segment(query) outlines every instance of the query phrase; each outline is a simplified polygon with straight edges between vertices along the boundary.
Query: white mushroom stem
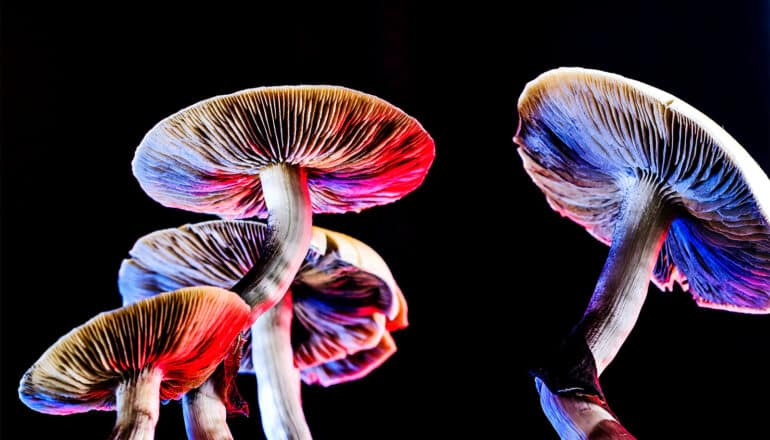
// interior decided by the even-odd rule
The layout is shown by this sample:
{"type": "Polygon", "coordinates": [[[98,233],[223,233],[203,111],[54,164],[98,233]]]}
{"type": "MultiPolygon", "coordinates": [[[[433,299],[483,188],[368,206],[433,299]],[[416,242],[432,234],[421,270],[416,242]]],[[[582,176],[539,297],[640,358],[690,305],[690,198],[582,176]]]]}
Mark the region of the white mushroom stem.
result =
{"type": "Polygon", "coordinates": [[[227,413],[226,405],[215,389],[214,380],[210,378],[198,388],[190,391],[183,396],[183,413],[188,440],[232,440],[233,438],[226,421],[227,413]]]}
{"type": "Polygon", "coordinates": [[[562,439],[569,440],[618,439],[622,438],[631,440],[635,438],[613,417],[611,413],[596,403],[578,396],[553,394],[541,379],[535,379],[535,384],[540,395],[540,405],[548,420],[562,439]]]}
{"type": "Polygon", "coordinates": [[[252,359],[258,387],[258,400],[263,429],[268,440],[305,440],[312,438],[305,419],[301,403],[300,388],[300,372],[294,365],[290,336],[293,306],[291,293],[289,291],[280,303],[260,316],[252,327],[252,359]]]}
{"type": "Polygon", "coordinates": [[[290,286],[308,250],[312,235],[312,208],[308,189],[306,172],[302,168],[285,164],[277,164],[264,168],[259,174],[265,203],[269,214],[268,223],[271,232],[264,255],[260,260],[231,290],[241,295],[252,308],[252,316],[258,316],[279,301],[290,286]]]}
{"type": "MultiPolygon", "coordinates": [[[[616,222],[609,254],[588,306],[581,320],[573,331],[583,337],[593,357],[597,375],[601,374],[614,358],[635,325],[646,297],[651,274],[675,213],[669,197],[653,179],[643,177],[625,181],[625,196],[616,222]]],[[[606,409],[589,399],[568,393],[553,394],[543,382],[538,379],[537,384],[543,410],[551,423],[563,439],[622,438],[634,438],[613,417],[606,409]]]]}
{"type": "Polygon", "coordinates": [[[146,369],[136,376],[126,380],[119,385],[115,393],[117,419],[109,440],[153,440],[159,413],[160,387],[163,376],[161,369],[146,369]]]}
{"type": "MultiPolygon", "coordinates": [[[[651,178],[643,176],[635,179],[629,178],[625,186],[625,196],[616,220],[610,252],[585,313],[573,332],[583,337],[593,357],[597,375],[601,374],[615,357],[636,323],[646,297],[652,271],[675,214],[669,195],[651,178]]],[[[569,393],[554,394],[540,379],[535,379],[540,397],[540,404],[547,418],[562,439],[634,438],[605,408],[589,398],[569,393]]]]}
{"type": "Polygon", "coordinates": [[[623,204],[616,222],[609,254],[588,306],[577,328],[583,335],[596,363],[597,374],[601,374],[613,359],[635,325],[646,297],[651,274],[673,218],[674,211],[667,196],[654,181],[643,177],[628,184],[623,204]]]}
{"type": "MultiPolygon", "coordinates": [[[[281,299],[290,286],[308,250],[312,236],[312,208],[308,189],[306,172],[302,168],[283,164],[276,164],[263,169],[259,174],[265,203],[269,213],[268,222],[270,234],[263,256],[231,290],[239,294],[252,309],[252,318],[264,314],[264,320],[270,321],[270,316],[279,312],[272,307],[281,299]]],[[[188,438],[195,440],[231,439],[232,436],[226,423],[226,405],[216,393],[212,381],[208,380],[198,389],[187,394],[184,399],[183,408],[188,438]]],[[[285,341],[281,338],[266,343],[285,346],[280,350],[288,350],[292,368],[293,364],[291,342],[288,335],[285,341]]],[[[260,408],[263,415],[271,411],[260,399],[260,408]]],[[[291,314],[291,302],[289,298],[289,313],[287,335],[290,330],[291,314]]],[[[309,436],[300,405],[299,417],[309,436]]]]}

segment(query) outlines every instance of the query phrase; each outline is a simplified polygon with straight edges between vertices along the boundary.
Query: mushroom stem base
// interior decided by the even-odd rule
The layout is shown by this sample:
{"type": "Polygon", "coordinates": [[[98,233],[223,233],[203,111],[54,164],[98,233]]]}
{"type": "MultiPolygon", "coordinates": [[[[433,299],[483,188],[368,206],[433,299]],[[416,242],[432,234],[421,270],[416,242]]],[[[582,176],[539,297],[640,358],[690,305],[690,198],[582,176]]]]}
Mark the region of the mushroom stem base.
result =
{"type": "Polygon", "coordinates": [[[586,439],[590,440],[613,439],[626,439],[631,440],[635,438],[617,421],[609,410],[599,402],[592,399],[588,399],[578,396],[552,393],[540,379],[536,379],[536,385],[540,396],[541,406],[546,416],[559,435],[563,439],[586,439]]]}
{"type": "Polygon", "coordinates": [[[276,164],[263,169],[259,175],[265,202],[268,210],[268,225],[270,229],[270,236],[265,248],[264,255],[231,290],[241,296],[252,308],[252,317],[255,318],[278,302],[290,286],[309,248],[312,236],[312,209],[305,170],[299,167],[283,164],[276,164]]]}
{"type": "Polygon", "coordinates": [[[116,401],[117,419],[109,440],[154,440],[154,434],[159,412],[160,386],[163,375],[161,371],[156,369],[143,370],[139,375],[120,384],[116,391],[116,401]]]}
{"type": "Polygon", "coordinates": [[[183,413],[188,440],[232,440],[233,438],[226,421],[227,409],[222,397],[216,391],[213,380],[210,378],[198,388],[190,391],[183,396],[183,413]]]}
{"type": "Polygon", "coordinates": [[[293,303],[290,291],[284,297],[282,301],[259,317],[252,327],[252,359],[258,387],[258,400],[263,429],[268,440],[308,440],[312,438],[304,416],[301,402],[300,387],[300,372],[294,365],[293,354],[290,335],[293,303]]]}

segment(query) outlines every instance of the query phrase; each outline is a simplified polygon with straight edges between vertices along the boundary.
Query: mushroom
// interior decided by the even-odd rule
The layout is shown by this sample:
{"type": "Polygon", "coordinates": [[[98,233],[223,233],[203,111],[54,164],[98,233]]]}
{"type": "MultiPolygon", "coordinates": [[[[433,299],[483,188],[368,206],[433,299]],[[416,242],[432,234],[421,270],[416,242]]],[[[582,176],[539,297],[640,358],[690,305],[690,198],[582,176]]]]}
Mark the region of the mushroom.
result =
{"type": "MultiPolygon", "coordinates": [[[[264,430],[271,437],[282,437],[296,425],[295,419],[304,419],[300,398],[300,378],[306,383],[327,386],[363,377],[393,354],[397,347],[388,332],[406,327],[406,303],[387,265],[375,251],[363,243],[346,235],[314,227],[311,246],[290,291],[276,307],[271,320],[258,319],[252,328],[252,339],[246,342],[248,355],[243,357],[240,372],[257,374],[258,393],[264,430]]],[[[152,233],[138,240],[130,252],[131,258],[123,261],[119,274],[119,288],[126,304],[157,294],[164,290],[199,284],[222,286],[235,285],[263,257],[269,229],[264,223],[249,221],[210,221],[152,233]]],[[[222,412],[222,399],[213,399],[195,408],[185,402],[185,413],[190,415],[190,423],[212,411],[222,412]]]]}
{"type": "Polygon", "coordinates": [[[421,185],[434,157],[433,140],[417,121],[396,107],[377,97],[342,87],[328,86],[281,86],[250,89],[202,101],[162,120],[146,134],[136,151],[133,163],[134,174],[146,193],[165,206],[218,215],[225,218],[267,217],[270,228],[269,241],[260,264],[253,267],[235,289],[255,311],[255,316],[277,303],[288,288],[307,252],[311,237],[312,213],[354,212],[397,200],[421,185]]]}
{"type": "MultiPolygon", "coordinates": [[[[770,180],[748,153],[719,125],[678,98],[640,82],[609,73],[577,68],[562,68],[546,72],[528,84],[519,99],[519,129],[514,139],[526,170],[554,210],[585,228],[595,238],[612,247],[586,311],[548,367],[534,373],[556,399],[581,395],[597,413],[605,403],[597,378],[612,360],[635,324],[645,298],[650,279],[662,289],[671,289],[674,283],[689,291],[699,306],[746,313],[770,313],[770,180]]],[[[577,413],[565,414],[575,423],[577,413]]],[[[595,423],[580,429],[586,434],[595,423]]],[[[555,417],[549,417],[556,427],[555,417]]]]}
{"type": "Polygon", "coordinates": [[[62,337],[42,355],[22,377],[19,389],[19,397],[29,408],[43,413],[63,415],[94,410],[118,412],[111,439],[153,439],[161,400],[178,399],[188,390],[202,384],[228,354],[237,336],[249,323],[251,309],[235,294],[216,287],[193,287],[161,294],[113,311],[102,313],[62,337]]]}
{"type": "MultiPolygon", "coordinates": [[[[252,308],[254,319],[266,310],[265,322],[281,322],[269,309],[285,294],[308,249],[312,223],[311,212],[339,213],[359,210],[397,200],[420,185],[434,157],[434,142],[417,121],[382,99],[356,91],[336,86],[285,86],[250,89],[202,101],[164,119],[148,132],[137,149],[133,162],[134,174],[145,192],[163,205],[230,218],[267,216],[270,233],[264,256],[231,290],[241,295],[252,308]]],[[[311,435],[303,419],[292,418],[286,428],[304,438],[311,435]]],[[[278,334],[259,335],[263,348],[277,347],[262,338],[278,334]]]]}

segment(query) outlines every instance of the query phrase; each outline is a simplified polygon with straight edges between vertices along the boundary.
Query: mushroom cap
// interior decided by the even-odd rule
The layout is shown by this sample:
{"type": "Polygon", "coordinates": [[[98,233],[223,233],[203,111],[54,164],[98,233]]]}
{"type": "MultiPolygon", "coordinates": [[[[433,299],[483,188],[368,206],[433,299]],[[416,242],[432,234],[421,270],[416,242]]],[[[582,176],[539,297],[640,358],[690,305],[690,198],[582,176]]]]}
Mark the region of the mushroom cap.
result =
{"type": "MultiPolygon", "coordinates": [[[[330,366],[330,371],[341,371],[353,379],[351,368],[358,366],[367,372],[386,359],[392,352],[381,346],[387,332],[406,327],[406,303],[387,265],[375,251],[361,242],[345,235],[315,227],[309,252],[292,286],[293,302],[292,340],[295,364],[300,369],[315,367],[330,362],[337,362],[341,367],[330,366]],[[372,351],[343,365],[345,357],[368,350],[372,351]]],[[[119,288],[126,304],[153,295],[163,290],[201,284],[229,287],[237,283],[259,259],[268,235],[268,228],[264,223],[249,221],[210,221],[152,233],[138,240],[130,252],[130,258],[123,261],[119,274],[119,288]]],[[[254,373],[249,351],[242,357],[241,372],[254,373]]],[[[246,345],[250,351],[250,339],[246,345]]]]}
{"type": "Polygon", "coordinates": [[[373,348],[357,352],[343,358],[306,368],[300,371],[302,380],[307,384],[317,384],[326,387],[362,378],[385,362],[397,349],[395,342],[390,334],[386,332],[378,344],[373,348]]]}
{"type": "Polygon", "coordinates": [[[749,313],[770,313],[770,181],[760,167],[730,135],[712,120],[676,97],[645,84],[614,74],[578,68],[561,68],[546,72],[528,84],[517,102],[521,122],[515,139],[527,173],[546,196],[552,209],[582,226],[601,242],[609,245],[628,181],[642,176],[654,179],[679,213],[670,228],[653,275],[653,281],[662,289],[670,289],[675,282],[688,289],[700,306],[749,313]]]}
{"type": "Polygon", "coordinates": [[[139,145],[133,161],[133,172],[146,193],[165,206],[218,215],[225,218],[244,218],[267,215],[258,173],[271,164],[286,163],[306,169],[313,212],[336,213],[357,211],[397,200],[418,187],[422,182],[432,162],[435,152],[433,140],[417,121],[396,107],[377,97],[346,88],[333,86],[280,86],[249,89],[201,101],[164,119],[149,131],[139,145]]]}
{"type": "Polygon", "coordinates": [[[138,376],[143,370],[158,368],[163,372],[159,398],[163,400],[178,399],[186,392],[201,385],[227,354],[235,338],[249,323],[250,308],[237,294],[215,287],[193,287],[161,294],[122,308],[100,314],[63,336],[42,355],[22,377],[19,389],[20,399],[30,408],[46,414],[67,414],[98,410],[113,410],[115,405],[115,390],[122,381],[138,376]]]}
{"type": "MultiPolygon", "coordinates": [[[[398,303],[394,309],[395,315],[389,315],[386,324],[386,330],[391,331],[402,329],[408,327],[407,310],[407,303],[388,266],[379,254],[363,242],[345,234],[317,227],[317,231],[325,235],[328,249],[333,249],[339,259],[374,274],[384,281],[390,289],[396,296],[398,303]]],[[[300,276],[303,281],[309,278],[307,273],[301,273],[300,276]]]]}

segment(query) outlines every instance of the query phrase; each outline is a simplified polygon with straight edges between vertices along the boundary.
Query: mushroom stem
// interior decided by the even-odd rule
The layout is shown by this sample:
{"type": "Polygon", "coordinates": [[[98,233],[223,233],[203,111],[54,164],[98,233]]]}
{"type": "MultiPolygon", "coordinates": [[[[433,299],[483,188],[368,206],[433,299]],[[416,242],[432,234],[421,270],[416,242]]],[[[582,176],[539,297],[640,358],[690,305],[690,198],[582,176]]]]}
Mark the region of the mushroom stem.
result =
{"type": "Polygon", "coordinates": [[[226,421],[227,411],[226,405],[215,389],[214,382],[210,378],[198,388],[191,390],[183,396],[183,412],[187,435],[189,440],[232,440],[233,438],[226,421]]]}
{"type": "Polygon", "coordinates": [[[580,322],[573,331],[581,333],[595,360],[597,375],[601,374],[613,359],[635,325],[646,296],[652,272],[674,215],[668,196],[653,179],[643,176],[629,182],[615,227],[608,257],[587,308],[580,322]]]}
{"type": "Polygon", "coordinates": [[[230,290],[239,294],[252,308],[252,318],[257,316],[277,303],[290,286],[308,250],[312,235],[312,208],[307,183],[307,176],[304,169],[286,164],[277,164],[264,168],[259,174],[266,206],[269,214],[268,223],[271,233],[265,249],[264,257],[230,290]]]}
{"type": "Polygon", "coordinates": [[[120,384],[115,392],[117,419],[109,440],[153,440],[159,413],[160,387],[163,376],[162,370],[152,368],[141,372],[138,376],[129,378],[120,384]]]}
{"type": "Polygon", "coordinates": [[[293,304],[291,294],[289,291],[280,303],[260,316],[252,327],[252,359],[258,387],[258,400],[263,429],[268,440],[301,440],[311,439],[311,435],[305,419],[301,403],[300,388],[300,372],[294,365],[290,336],[293,304]]]}
{"type": "Polygon", "coordinates": [[[631,440],[635,438],[614,418],[612,414],[596,402],[576,396],[555,394],[550,391],[542,380],[536,378],[536,385],[539,394],[542,409],[549,421],[562,439],[585,439],[589,440],[612,439],[626,439],[631,440]]]}
{"type": "Polygon", "coordinates": [[[592,438],[591,432],[605,432],[597,426],[606,420],[602,427],[610,426],[617,432],[626,432],[608,411],[597,378],[613,359],[635,325],[646,296],[651,274],[675,213],[668,193],[646,175],[633,179],[629,178],[625,185],[625,196],[616,222],[609,254],[588,306],[580,322],[575,326],[558,353],[554,364],[536,373],[543,411],[563,438],[592,438]]]}

